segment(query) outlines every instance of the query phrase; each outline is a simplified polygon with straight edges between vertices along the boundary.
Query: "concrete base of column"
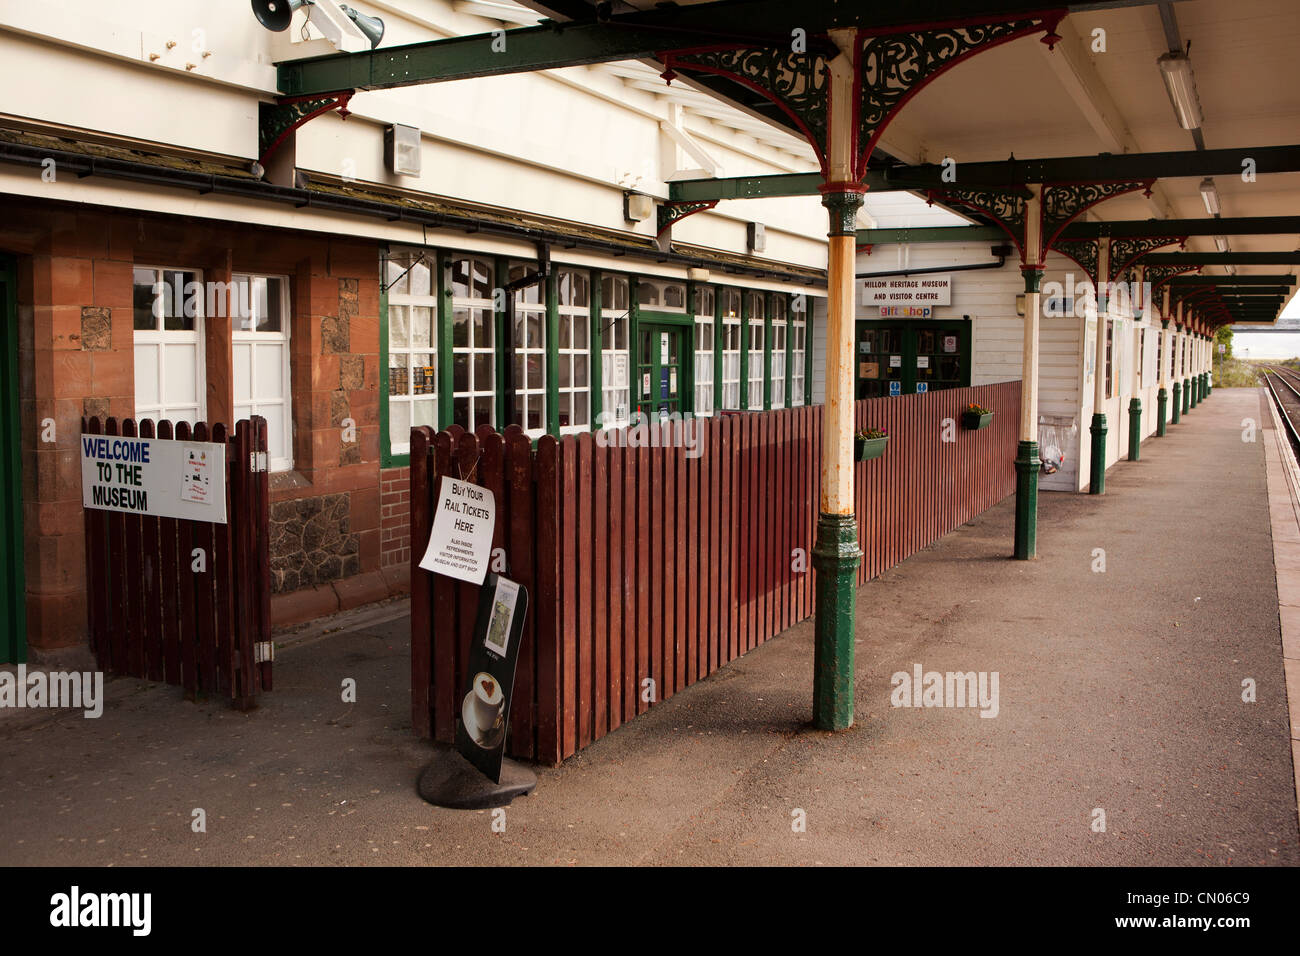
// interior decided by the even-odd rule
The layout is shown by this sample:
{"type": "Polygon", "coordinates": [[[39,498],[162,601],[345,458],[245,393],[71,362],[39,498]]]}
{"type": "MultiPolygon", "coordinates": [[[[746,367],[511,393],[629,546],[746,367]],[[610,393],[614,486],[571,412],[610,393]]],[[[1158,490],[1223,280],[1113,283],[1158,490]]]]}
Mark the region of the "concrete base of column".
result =
{"type": "Polygon", "coordinates": [[[1015,522],[1014,557],[1023,561],[1036,557],[1036,542],[1038,479],[1040,466],[1037,442],[1020,440],[1015,464],[1017,475],[1017,482],[1015,522]]]}
{"type": "Polygon", "coordinates": [[[1162,387],[1158,391],[1158,406],[1157,433],[1158,437],[1165,437],[1167,432],[1167,416],[1168,394],[1166,388],[1162,387]]]}
{"type": "Polygon", "coordinates": [[[1181,397],[1181,382],[1175,381],[1173,388],[1172,417],[1172,423],[1177,425],[1180,421],[1181,397]]]}
{"type": "Polygon", "coordinates": [[[1092,436],[1091,449],[1090,478],[1090,494],[1098,495],[1104,493],[1105,483],[1105,455],[1107,428],[1107,420],[1105,414],[1093,414],[1090,432],[1092,436]]]}
{"type": "Polygon", "coordinates": [[[1128,460],[1137,462],[1140,458],[1141,428],[1141,417],[1142,407],[1140,399],[1135,397],[1130,400],[1129,410],[1128,453],[1128,460]]]}
{"type": "Polygon", "coordinates": [[[858,569],[863,554],[858,547],[857,521],[854,515],[832,515],[821,513],[818,522],[817,539],[813,549],[813,565],[817,572],[816,588],[813,716],[816,728],[827,730],[843,730],[852,726],[854,711],[854,675],[855,603],[858,569]]]}

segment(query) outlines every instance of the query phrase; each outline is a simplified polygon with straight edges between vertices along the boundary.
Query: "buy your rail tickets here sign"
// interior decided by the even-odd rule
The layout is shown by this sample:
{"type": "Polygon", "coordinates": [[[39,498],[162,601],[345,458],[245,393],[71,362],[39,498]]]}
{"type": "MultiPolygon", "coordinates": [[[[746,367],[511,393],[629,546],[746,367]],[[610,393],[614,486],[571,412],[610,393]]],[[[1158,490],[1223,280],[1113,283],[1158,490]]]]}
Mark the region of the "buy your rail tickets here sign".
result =
{"type": "Polygon", "coordinates": [[[219,443],[195,442],[81,434],[83,506],[88,508],[172,518],[196,520],[223,524],[227,522],[225,446],[219,443]]]}

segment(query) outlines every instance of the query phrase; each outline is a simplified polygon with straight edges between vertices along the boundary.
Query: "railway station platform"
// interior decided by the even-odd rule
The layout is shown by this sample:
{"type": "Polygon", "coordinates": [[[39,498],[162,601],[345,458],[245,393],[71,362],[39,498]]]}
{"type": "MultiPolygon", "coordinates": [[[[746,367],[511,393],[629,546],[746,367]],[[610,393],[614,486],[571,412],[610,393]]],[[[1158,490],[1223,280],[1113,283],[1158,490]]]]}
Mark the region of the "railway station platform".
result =
{"type": "Polygon", "coordinates": [[[1038,559],[1018,562],[1005,556],[1015,508],[1013,496],[861,588],[857,605],[857,724],[835,735],[809,729],[813,626],[806,621],[667,700],[554,769],[540,768],[538,790],[508,807],[505,832],[494,832],[492,815],[435,809],[418,798],[412,782],[430,754],[407,722],[408,623],[397,604],[382,619],[346,618],[314,624],[277,653],[276,693],[247,715],[213,703],[180,705],[175,687],[114,679],[102,718],[57,717],[32,747],[33,726],[0,726],[0,833],[11,864],[51,863],[73,845],[84,864],[327,863],[343,859],[388,864],[488,863],[923,864],[1300,864],[1292,736],[1300,690],[1292,674],[1289,720],[1283,642],[1294,660],[1300,607],[1300,501],[1261,390],[1217,389],[1164,438],[1146,441],[1141,460],[1112,468],[1104,495],[1043,494],[1038,559]],[[991,706],[898,707],[897,676],[918,666],[925,672],[984,674],[991,706]],[[358,703],[322,706],[323,692],[347,676],[357,680],[358,703]],[[195,807],[207,812],[207,833],[190,831],[195,807]],[[1242,700],[1246,680],[1254,682],[1255,702],[1242,700]]]}

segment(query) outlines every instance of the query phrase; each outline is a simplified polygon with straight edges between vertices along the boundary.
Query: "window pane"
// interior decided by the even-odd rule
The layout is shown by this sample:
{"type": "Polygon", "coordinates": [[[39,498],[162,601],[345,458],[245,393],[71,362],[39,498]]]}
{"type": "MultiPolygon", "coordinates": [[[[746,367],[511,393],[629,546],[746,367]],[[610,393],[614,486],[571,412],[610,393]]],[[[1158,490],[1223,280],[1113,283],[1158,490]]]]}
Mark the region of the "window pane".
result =
{"type": "Polygon", "coordinates": [[[588,357],[585,355],[575,355],[573,359],[574,366],[573,377],[574,385],[580,387],[586,387],[588,383],[587,374],[588,357]]]}
{"type": "Polygon", "coordinates": [[[470,310],[461,308],[453,309],[452,322],[452,346],[458,348],[469,347],[470,343],[469,336],[469,328],[470,310]]]}
{"type": "Polygon", "coordinates": [[[436,405],[434,401],[425,400],[411,402],[412,421],[414,426],[425,426],[436,427],[436,405]]]}
{"type": "Polygon", "coordinates": [[[407,356],[403,355],[398,356],[390,354],[389,359],[389,395],[404,395],[409,394],[409,378],[407,364],[407,356]]]}
{"type": "Polygon", "coordinates": [[[404,444],[408,442],[410,437],[410,413],[411,403],[404,401],[395,401],[390,403],[389,408],[390,444],[404,444]]]}
{"type": "Polygon", "coordinates": [[[203,313],[203,291],[196,272],[164,271],[164,279],[171,291],[169,296],[163,295],[164,313],[163,326],[165,330],[180,331],[193,331],[196,327],[196,318],[203,313]]]}
{"type": "Polygon", "coordinates": [[[389,309],[389,348],[402,349],[409,348],[408,307],[400,305],[391,305],[389,309]]]}
{"type": "Polygon", "coordinates": [[[473,387],[475,391],[490,391],[493,386],[493,361],[494,357],[492,353],[478,353],[474,355],[473,376],[473,387]]]}
{"type": "Polygon", "coordinates": [[[481,309],[472,310],[472,327],[473,342],[474,348],[491,348],[493,344],[493,320],[494,314],[491,310],[481,309]]]}
{"type": "Polygon", "coordinates": [[[453,403],[453,422],[468,429],[469,425],[470,398],[466,397],[456,397],[453,403]]]}
{"type": "Polygon", "coordinates": [[[453,355],[453,390],[458,393],[470,391],[470,355],[463,353],[453,355]]]}
{"type": "Polygon", "coordinates": [[[561,312],[558,317],[559,335],[559,349],[568,349],[572,347],[572,334],[573,318],[569,313],[561,312]]]}
{"type": "Polygon", "coordinates": [[[412,266],[408,276],[408,282],[410,290],[410,294],[420,296],[432,296],[432,275],[428,260],[422,257],[412,266]]]}
{"type": "Polygon", "coordinates": [[[494,417],[493,398],[480,396],[473,399],[475,421],[476,425],[484,423],[492,424],[494,417]]]}
{"type": "Polygon", "coordinates": [[[161,309],[154,292],[157,275],[154,270],[136,268],[133,273],[133,285],[134,329],[138,331],[152,331],[158,328],[161,309]]]}
{"type": "Polygon", "coordinates": [[[416,306],[411,308],[411,347],[428,348],[432,345],[433,310],[431,307],[416,306]]]}
{"type": "Polygon", "coordinates": [[[588,346],[588,330],[589,321],[586,316],[577,316],[574,320],[574,327],[573,331],[574,339],[574,347],[580,349],[586,349],[588,346]]]}
{"type": "Polygon", "coordinates": [[[426,353],[411,355],[411,368],[412,394],[419,395],[436,393],[436,370],[433,363],[433,355],[426,353]]]}

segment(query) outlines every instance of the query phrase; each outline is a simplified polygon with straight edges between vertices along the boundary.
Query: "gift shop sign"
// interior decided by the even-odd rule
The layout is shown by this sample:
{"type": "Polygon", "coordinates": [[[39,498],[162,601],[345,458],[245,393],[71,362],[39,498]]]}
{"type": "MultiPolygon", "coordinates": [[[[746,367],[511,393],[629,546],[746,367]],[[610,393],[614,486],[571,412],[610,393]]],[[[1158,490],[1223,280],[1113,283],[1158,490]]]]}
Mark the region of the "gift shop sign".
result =
{"type": "Polygon", "coordinates": [[[496,509],[494,494],[490,489],[464,481],[442,477],[429,541],[420,568],[481,586],[489,569],[496,509]]]}
{"type": "Polygon", "coordinates": [[[87,508],[227,524],[225,445],[218,443],[81,434],[83,506],[87,508]]]}
{"type": "Polygon", "coordinates": [[[868,307],[882,306],[897,307],[904,306],[945,306],[951,304],[952,281],[950,275],[936,276],[896,277],[863,280],[861,290],[861,304],[868,307]]]}

